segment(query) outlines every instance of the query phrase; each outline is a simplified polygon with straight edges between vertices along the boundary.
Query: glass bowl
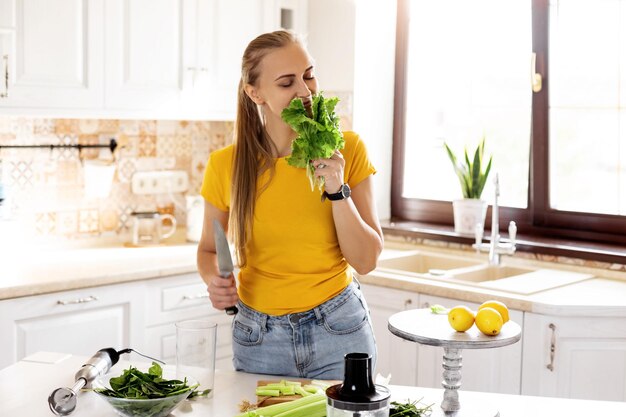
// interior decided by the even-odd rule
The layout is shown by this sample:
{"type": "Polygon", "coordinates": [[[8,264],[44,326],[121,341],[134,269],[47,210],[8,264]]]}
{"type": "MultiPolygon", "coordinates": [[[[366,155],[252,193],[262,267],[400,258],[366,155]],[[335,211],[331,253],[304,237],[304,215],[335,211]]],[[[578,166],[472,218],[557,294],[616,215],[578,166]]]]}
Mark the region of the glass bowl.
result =
{"type": "MultiPolygon", "coordinates": [[[[191,394],[192,390],[183,393],[167,397],[151,399],[132,399],[112,397],[93,391],[96,395],[111,406],[118,415],[125,417],[164,417],[168,415],[186,399],[191,394]]],[[[92,384],[93,388],[110,388],[109,381],[112,375],[107,375],[97,379],[92,384]]],[[[196,384],[188,378],[187,382],[189,386],[196,384]]],[[[164,378],[172,380],[168,376],[164,374],[164,378]]]]}

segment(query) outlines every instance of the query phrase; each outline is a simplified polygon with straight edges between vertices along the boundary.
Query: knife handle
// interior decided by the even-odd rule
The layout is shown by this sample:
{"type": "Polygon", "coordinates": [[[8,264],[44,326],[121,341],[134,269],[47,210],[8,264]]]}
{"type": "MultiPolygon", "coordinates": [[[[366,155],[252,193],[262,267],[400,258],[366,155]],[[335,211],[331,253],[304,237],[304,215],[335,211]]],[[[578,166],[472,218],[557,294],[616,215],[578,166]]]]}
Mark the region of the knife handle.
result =
{"type": "Polygon", "coordinates": [[[227,315],[236,315],[238,312],[238,308],[236,306],[232,306],[225,309],[227,315]]]}

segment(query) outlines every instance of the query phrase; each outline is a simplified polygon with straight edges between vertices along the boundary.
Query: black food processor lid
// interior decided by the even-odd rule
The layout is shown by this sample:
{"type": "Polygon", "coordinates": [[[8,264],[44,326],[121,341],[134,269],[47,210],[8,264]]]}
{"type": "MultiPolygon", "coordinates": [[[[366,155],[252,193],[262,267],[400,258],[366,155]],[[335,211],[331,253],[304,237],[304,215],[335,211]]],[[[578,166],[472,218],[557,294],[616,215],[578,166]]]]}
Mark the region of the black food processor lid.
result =
{"type": "Polygon", "coordinates": [[[371,411],[380,409],[388,406],[390,397],[390,391],[385,387],[381,385],[375,385],[372,380],[371,355],[364,353],[350,353],[345,355],[344,383],[330,386],[326,391],[327,399],[327,404],[336,409],[355,411],[371,411]]]}

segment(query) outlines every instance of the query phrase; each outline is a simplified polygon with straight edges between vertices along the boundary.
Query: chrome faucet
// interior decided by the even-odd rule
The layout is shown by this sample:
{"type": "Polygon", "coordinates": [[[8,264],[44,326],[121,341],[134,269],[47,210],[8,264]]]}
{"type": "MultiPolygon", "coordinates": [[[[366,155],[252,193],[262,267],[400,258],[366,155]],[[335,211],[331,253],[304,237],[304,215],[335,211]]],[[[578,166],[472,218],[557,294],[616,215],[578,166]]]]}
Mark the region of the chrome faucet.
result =
{"type": "Polygon", "coordinates": [[[500,265],[500,255],[513,255],[517,249],[515,244],[517,229],[515,222],[511,221],[508,228],[509,236],[509,242],[505,243],[500,241],[499,226],[499,211],[498,198],[500,194],[499,187],[499,181],[498,174],[495,173],[494,183],[495,193],[492,209],[491,238],[490,243],[483,243],[483,228],[481,224],[476,224],[475,235],[475,243],[471,246],[476,249],[477,253],[484,252],[489,252],[489,265],[500,265]]]}

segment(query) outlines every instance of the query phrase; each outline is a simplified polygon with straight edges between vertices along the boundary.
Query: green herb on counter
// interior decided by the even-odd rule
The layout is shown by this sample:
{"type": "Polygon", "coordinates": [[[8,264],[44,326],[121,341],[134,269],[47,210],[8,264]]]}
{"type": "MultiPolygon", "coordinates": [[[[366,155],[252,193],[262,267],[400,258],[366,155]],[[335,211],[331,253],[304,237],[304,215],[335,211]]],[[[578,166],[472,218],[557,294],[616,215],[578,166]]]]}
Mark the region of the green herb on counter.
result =
{"type": "Polygon", "coordinates": [[[430,308],[432,314],[448,314],[449,310],[445,307],[441,305],[437,304],[433,305],[430,308]]]}
{"type": "Polygon", "coordinates": [[[420,404],[421,399],[416,401],[410,402],[408,399],[406,403],[400,403],[395,401],[391,402],[391,405],[389,417],[422,417],[430,415],[432,408],[432,404],[427,406],[422,407],[418,407],[419,402],[420,404]]]}

